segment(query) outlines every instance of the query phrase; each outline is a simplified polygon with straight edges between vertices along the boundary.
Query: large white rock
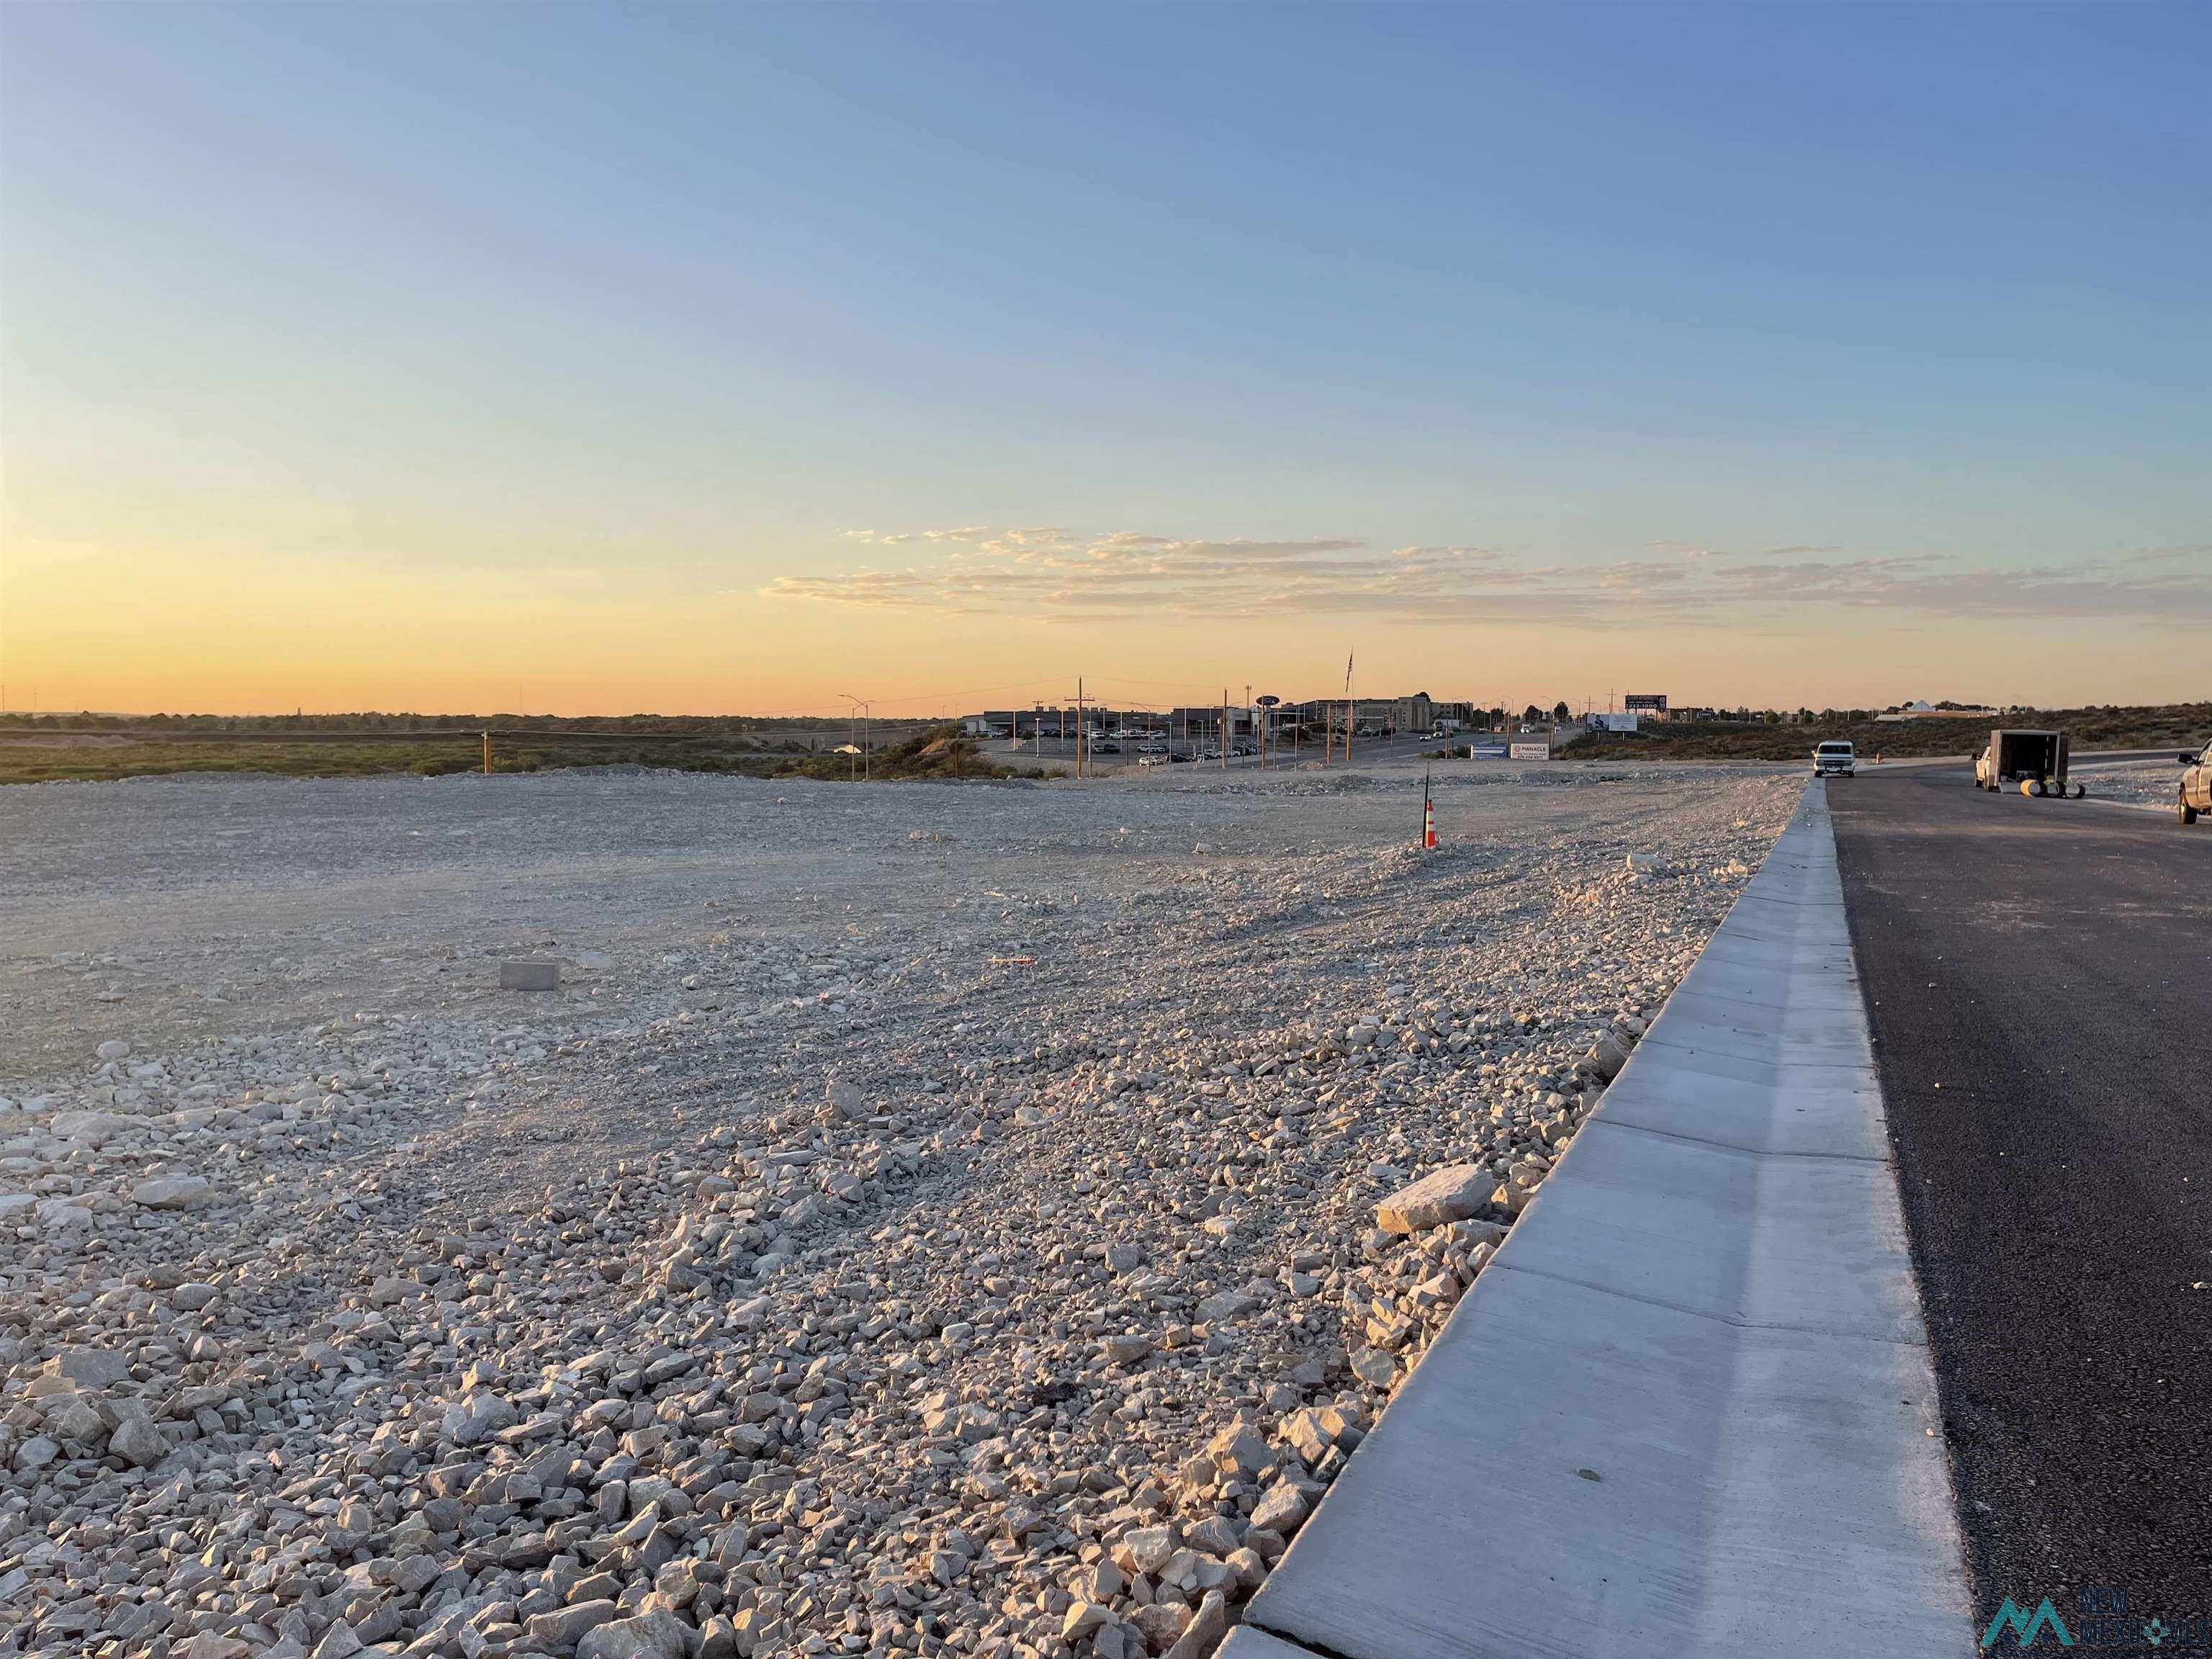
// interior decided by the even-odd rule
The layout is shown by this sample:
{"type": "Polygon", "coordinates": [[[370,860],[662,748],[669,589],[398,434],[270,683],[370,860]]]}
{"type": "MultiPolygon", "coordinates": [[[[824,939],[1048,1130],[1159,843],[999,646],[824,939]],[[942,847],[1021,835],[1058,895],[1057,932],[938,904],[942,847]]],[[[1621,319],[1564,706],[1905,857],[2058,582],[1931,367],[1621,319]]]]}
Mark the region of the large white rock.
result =
{"type": "Polygon", "coordinates": [[[1227,1632],[1227,1616],[1224,1595],[1217,1589],[1206,1591],[1192,1619],[1168,1653],[1168,1659],[1207,1659],[1222,1641],[1227,1632]]]}
{"type": "Polygon", "coordinates": [[[76,1348],[63,1351],[48,1363],[47,1372],[88,1389],[104,1389],[130,1376],[129,1363],[121,1353],[108,1349],[76,1348]]]}
{"type": "Polygon", "coordinates": [[[635,1617],[604,1624],[586,1632],[576,1647],[576,1659],[686,1659],[685,1626],[670,1613],[656,1611],[635,1617]]]}
{"type": "Polygon", "coordinates": [[[1376,1208],[1376,1224],[1385,1231],[1403,1234],[1422,1231],[1473,1216],[1486,1204],[1495,1184],[1495,1178],[1482,1165],[1465,1164],[1435,1170],[1386,1199],[1376,1208]]]}
{"type": "Polygon", "coordinates": [[[1310,1506],[1304,1493],[1288,1480],[1279,1480],[1267,1491],[1254,1510],[1251,1519],[1252,1526],[1289,1536],[1308,1516],[1310,1506]]]}
{"type": "Polygon", "coordinates": [[[1629,1059],[1628,1050],[1617,1036],[1608,1030],[1589,1051],[1584,1059],[1585,1066],[1596,1075],[1608,1082],[1617,1076],[1629,1059]]]}
{"type": "Polygon", "coordinates": [[[210,1182],[199,1176],[153,1177],[133,1185],[131,1194],[134,1202],[144,1207],[162,1210],[179,1210],[198,1206],[209,1201],[214,1191],[210,1182]]]}
{"type": "Polygon", "coordinates": [[[489,1389],[479,1389],[447,1407],[442,1425],[445,1435],[458,1446],[469,1447],[481,1443],[496,1431],[516,1422],[518,1413],[508,1401],[489,1389]]]}
{"type": "Polygon", "coordinates": [[[144,1127],[137,1120],[103,1111],[89,1110],[59,1113],[52,1121],[51,1129],[55,1135],[88,1146],[97,1147],[133,1127],[144,1127]]]}
{"type": "Polygon", "coordinates": [[[169,1449],[166,1436],[149,1419],[135,1416],[124,1419],[110,1438],[108,1450],[137,1468],[149,1468],[166,1455],[169,1449]]]}

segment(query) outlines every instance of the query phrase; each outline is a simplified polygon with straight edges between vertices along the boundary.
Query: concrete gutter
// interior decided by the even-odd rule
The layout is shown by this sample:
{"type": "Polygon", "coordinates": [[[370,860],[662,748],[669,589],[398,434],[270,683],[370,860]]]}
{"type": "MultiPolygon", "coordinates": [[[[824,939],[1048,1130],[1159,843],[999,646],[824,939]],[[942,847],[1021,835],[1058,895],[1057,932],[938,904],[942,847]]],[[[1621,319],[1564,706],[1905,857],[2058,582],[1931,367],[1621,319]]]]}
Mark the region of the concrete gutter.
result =
{"type": "Polygon", "coordinates": [[[1529,1207],[1221,1649],[1225,1659],[1589,1659],[1593,1656],[1968,1655],[1975,1642],[1935,1388],[1848,933],[1824,785],[1815,781],[1764,864],[1529,1207]]]}

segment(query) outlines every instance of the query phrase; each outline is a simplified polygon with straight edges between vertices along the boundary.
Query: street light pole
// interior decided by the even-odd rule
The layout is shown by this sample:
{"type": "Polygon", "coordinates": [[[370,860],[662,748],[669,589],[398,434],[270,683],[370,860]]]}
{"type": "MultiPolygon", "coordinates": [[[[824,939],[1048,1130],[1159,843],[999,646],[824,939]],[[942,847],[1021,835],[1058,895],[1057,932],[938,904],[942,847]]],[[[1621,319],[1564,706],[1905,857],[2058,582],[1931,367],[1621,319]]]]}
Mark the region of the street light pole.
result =
{"type": "Polygon", "coordinates": [[[860,752],[849,758],[848,776],[858,775],[854,781],[866,780],[870,775],[870,761],[866,741],[872,714],[872,704],[850,694],[838,694],[854,706],[848,712],[848,741],[860,752]]]}

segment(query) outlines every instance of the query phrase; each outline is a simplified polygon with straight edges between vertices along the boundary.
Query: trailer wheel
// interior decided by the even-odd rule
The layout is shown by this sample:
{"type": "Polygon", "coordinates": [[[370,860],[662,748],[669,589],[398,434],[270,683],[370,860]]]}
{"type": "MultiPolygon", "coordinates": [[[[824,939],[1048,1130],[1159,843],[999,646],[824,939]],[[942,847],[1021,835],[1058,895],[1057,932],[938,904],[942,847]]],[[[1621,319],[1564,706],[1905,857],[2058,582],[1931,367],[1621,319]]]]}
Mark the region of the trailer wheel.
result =
{"type": "Polygon", "coordinates": [[[2076,782],[2072,787],[2072,798],[2078,800],[2086,797],[2086,786],[2076,782]]]}

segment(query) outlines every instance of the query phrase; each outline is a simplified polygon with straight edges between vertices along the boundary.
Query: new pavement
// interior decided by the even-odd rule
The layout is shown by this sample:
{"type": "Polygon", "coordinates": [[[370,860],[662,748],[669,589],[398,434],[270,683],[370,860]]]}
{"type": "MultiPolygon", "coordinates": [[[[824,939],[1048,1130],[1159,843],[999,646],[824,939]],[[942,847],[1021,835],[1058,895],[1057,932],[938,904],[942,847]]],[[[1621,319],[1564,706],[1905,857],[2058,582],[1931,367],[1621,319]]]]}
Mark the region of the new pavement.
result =
{"type": "Polygon", "coordinates": [[[2045,1595],[2073,1623],[2086,1589],[2124,1591],[2129,1620],[2212,1618],[2212,825],[2184,830],[2172,817],[1976,791],[1962,762],[1955,767],[1870,771],[1827,785],[1849,915],[1929,1334],[1979,1617],[1985,1625],[2004,1597],[2032,1610],[2045,1595]]]}

